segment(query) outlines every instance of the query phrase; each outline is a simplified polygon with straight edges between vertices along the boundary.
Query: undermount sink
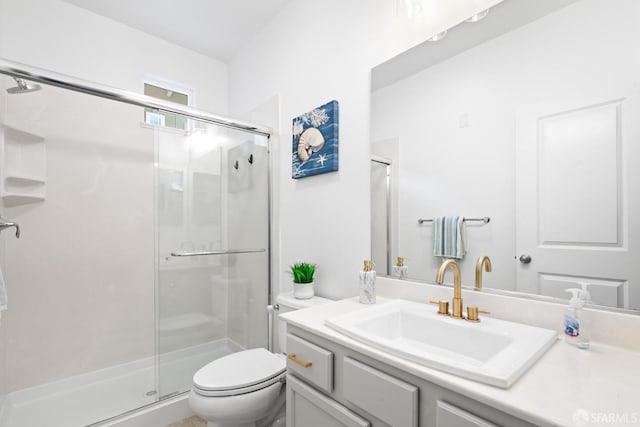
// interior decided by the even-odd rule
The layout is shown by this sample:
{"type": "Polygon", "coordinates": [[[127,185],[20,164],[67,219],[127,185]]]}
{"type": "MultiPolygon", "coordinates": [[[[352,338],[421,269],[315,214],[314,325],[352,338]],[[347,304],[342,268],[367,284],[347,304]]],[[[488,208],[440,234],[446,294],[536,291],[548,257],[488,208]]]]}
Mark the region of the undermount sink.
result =
{"type": "Polygon", "coordinates": [[[504,388],[508,388],[554,344],[558,335],[556,331],[492,318],[484,316],[479,324],[436,314],[436,309],[426,304],[403,300],[394,300],[326,319],[327,326],[358,341],[403,358],[466,378],[504,388]]]}

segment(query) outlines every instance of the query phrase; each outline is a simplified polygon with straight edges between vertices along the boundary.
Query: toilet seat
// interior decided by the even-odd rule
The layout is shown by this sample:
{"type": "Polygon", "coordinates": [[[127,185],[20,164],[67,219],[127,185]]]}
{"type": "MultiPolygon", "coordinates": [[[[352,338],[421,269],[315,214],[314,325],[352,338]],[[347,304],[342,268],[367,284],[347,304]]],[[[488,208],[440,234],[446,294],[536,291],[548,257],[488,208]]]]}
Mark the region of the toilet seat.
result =
{"type": "Polygon", "coordinates": [[[265,388],[283,379],[286,374],[286,362],[283,356],[274,354],[262,348],[257,348],[233,353],[211,362],[196,372],[193,378],[193,391],[201,396],[212,397],[230,396],[242,394],[265,388]]]}

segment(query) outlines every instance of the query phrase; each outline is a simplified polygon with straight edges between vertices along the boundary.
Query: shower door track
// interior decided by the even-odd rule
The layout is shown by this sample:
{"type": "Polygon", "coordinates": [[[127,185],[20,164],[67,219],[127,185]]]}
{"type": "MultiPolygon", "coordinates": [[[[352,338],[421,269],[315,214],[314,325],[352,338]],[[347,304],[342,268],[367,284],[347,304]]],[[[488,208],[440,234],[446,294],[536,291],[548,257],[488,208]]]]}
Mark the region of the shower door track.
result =
{"type": "Polygon", "coordinates": [[[129,104],[175,114],[222,126],[245,131],[269,137],[273,133],[271,128],[232,119],[227,117],[217,115],[192,108],[159,100],[152,97],[111,87],[38,68],[0,58],[0,74],[11,76],[34,82],[46,84],[74,91],[129,104]]]}

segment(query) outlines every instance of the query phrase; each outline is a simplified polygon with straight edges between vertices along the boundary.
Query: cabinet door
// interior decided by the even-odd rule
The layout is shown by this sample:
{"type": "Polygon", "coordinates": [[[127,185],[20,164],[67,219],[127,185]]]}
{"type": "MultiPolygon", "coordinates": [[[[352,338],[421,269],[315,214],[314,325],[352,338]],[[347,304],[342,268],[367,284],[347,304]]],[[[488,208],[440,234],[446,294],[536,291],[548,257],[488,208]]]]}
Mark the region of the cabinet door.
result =
{"type": "Polygon", "coordinates": [[[437,401],[437,416],[436,427],[498,427],[497,425],[482,419],[468,412],[447,403],[441,401],[437,401]]]}
{"type": "Polygon", "coordinates": [[[377,418],[394,427],[418,427],[419,416],[418,411],[419,389],[413,385],[407,383],[349,357],[344,357],[343,370],[344,394],[345,399],[377,418]]]}
{"type": "Polygon", "coordinates": [[[345,407],[340,404],[303,383],[294,376],[288,374],[287,379],[287,427],[370,427],[370,423],[345,407]]]}

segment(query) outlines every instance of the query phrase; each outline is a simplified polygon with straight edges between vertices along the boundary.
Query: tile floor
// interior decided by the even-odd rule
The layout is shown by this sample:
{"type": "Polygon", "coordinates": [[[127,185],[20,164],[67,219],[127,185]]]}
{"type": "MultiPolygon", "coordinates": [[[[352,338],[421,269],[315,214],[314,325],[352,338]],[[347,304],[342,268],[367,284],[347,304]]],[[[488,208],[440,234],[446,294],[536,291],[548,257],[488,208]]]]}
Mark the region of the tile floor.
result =
{"type": "Polygon", "coordinates": [[[192,417],[187,418],[167,426],[165,427],[206,427],[206,421],[196,416],[192,416],[192,417]]]}

